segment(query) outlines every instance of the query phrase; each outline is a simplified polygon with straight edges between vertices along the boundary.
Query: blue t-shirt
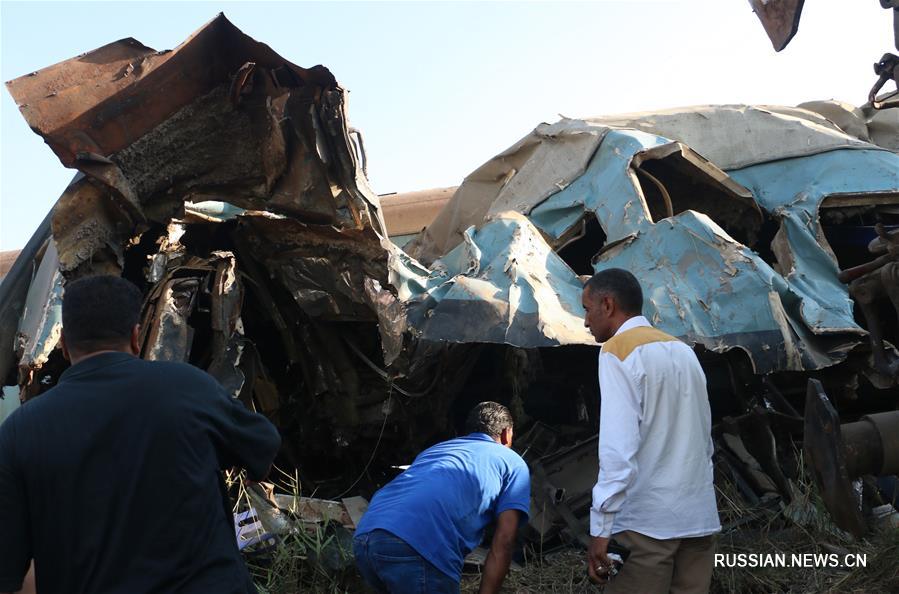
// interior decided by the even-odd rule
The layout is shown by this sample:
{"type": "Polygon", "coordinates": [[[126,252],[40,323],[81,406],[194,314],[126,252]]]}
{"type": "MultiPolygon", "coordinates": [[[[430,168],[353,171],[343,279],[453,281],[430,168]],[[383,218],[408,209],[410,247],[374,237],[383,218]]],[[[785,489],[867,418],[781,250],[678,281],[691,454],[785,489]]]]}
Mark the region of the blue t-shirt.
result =
{"type": "Polygon", "coordinates": [[[377,492],[356,530],[357,535],[380,529],[385,530],[401,538],[435,566],[454,579],[460,580],[464,557],[482,541],[485,528],[504,510],[518,510],[526,517],[529,512],[530,494],[530,479],[527,465],[516,452],[498,443],[484,433],[472,434],[437,444],[421,453],[409,468],[377,492]]]}

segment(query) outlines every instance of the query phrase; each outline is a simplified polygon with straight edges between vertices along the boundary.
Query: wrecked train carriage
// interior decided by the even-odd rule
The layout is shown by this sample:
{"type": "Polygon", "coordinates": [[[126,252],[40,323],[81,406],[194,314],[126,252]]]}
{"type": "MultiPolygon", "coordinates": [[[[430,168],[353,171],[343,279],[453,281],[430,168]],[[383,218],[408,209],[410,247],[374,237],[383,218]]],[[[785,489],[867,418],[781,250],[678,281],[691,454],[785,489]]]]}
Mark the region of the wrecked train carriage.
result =
{"type": "MultiPolygon", "coordinates": [[[[546,124],[469,176],[437,219],[406,247],[408,252],[430,267],[422,288],[402,285],[405,278],[395,273],[395,284],[410,304],[410,320],[428,340],[473,341],[470,328],[454,328],[451,322],[457,309],[489,309],[473,287],[485,280],[484,295],[494,287],[501,295],[522,291],[517,309],[514,298],[496,300],[489,315],[508,321],[504,341],[524,348],[593,342],[574,322],[581,317],[578,275],[615,265],[634,270],[648,288],[646,314],[660,328],[716,353],[743,351],[755,375],[789,372],[820,372],[850,359],[874,386],[882,388],[894,385],[867,361],[867,330],[855,318],[852,300],[838,273],[872,258],[856,248],[874,237],[873,221],[876,217],[890,227],[899,195],[899,156],[848,135],[821,116],[803,109],[721,106],[546,124]],[[511,336],[519,329],[535,328],[536,336],[511,336]]],[[[488,322],[482,334],[501,338],[488,322]]]]}
{"type": "Polygon", "coordinates": [[[211,372],[234,394],[274,419],[285,436],[282,464],[300,468],[309,482],[343,489],[379,442],[402,463],[436,433],[446,431],[438,399],[414,398],[426,390],[461,377],[460,365],[440,347],[418,361],[411,376],[403,344],[403,310],[388,288],[388,262],[396,248],[387,241],[377,198],[367,186],[362,147],[347,123],[344,92],[324,66],[305,69],[288,62],[266,46],[247,37],[220,14],[174,50],[158,52],[128,38],[7,83],[29,125],[46,140],[63,164],[79,171],[0,287],[0,344],[9,345],[0,355],[0,376],[26,400],[52,386],[66,366],[57,347],[60,326],[59,305],[65,281],[92,274],[119,274],[135,282],[146,294],[141,340],[144,358],[187,361],[211,372]],[[449,365],[453,378],[434,371],[449,365]],[[413,431],[416,417],[429,419],[413,431]]]}
{"type": "MultiPolygon", "coordinates": [[[[696,346],[709,380],[718,452],[718,476],[729,476],[750,503],[790,501],[800,465],[793,443],[803,437],[807,379],[820,379],[848,422],[862,414],[895,409],[897,315],[884,287],[863,302],[848,281],[852,275],[877,275],[897,252],[890,246],[872,268],[868,242],[882,255],[899,223],[899,155],[842,130],[815,110],[783,107],[710,106],[545,124],[471,174],[431,225],[405,247],[429,270],[391,270],[393,283],[409,305],[409,322],[422,339],[467,343],[481,341],[510,344],[527,357],[531,375],[520,374],[526,395],[549,375],[540,365],[564,350],[566,362],[546,367],[568,377],[543,394],[560,408],[573,391],[562,382],[575,376],[580,389],[595,393],[595,348],[581,326],[580,276],[614,265],[634,271],[647,290],[644,312],[658,327],[696,346]]],[[[537,426],[521,442],[537,479],[533,528],[543,539],[566,531],[570,540],[582,539],[589,504],[590,468],[596,468],[595,444],[560,438],[559,431],[537,426]]],[[[829,101],[808,106],[832,116],[845,108],[829,101]]],[[[828,437],[839,451],[839,433],[828,437]]]]}
{"type": "MultiPolygon", "coordinates": [[[[16,299],[0,299],[0,340],[9,345],[18,332],[18,374],[10,352],[1,370],[29,398],[52,385],[65,365],[55,348],[60,290],[66,279],[109,271],[132,279],[145,290],[144,357],[186,360],[213,373],[231,393],[275,419],[285,435],[284,461],[328,497],[351,486],[369,491],[393,465],[404,464],[422,447],[454,432],[469,405],[487,398],[511,404],[524,430],[519,443],[544,485],[536,494],[546,519],[535,529],[546,537],[566,529],[574,539],[587,501],[582,486],[568,484],[570,454],[594,468],[586,442],[597,426],[596,347],[582,325],[580,276],[609,265],[631,268],[646,282],[649,317],[662,328],[702,347],[723,454],[722,466],[752,492],[788,495],[792,470],[778,455],[802,429],[799,411],[807,377],[821,377],[843,407],[858,392],[875,394],[884,409],[894,402],[893,379],[873,364],[865,322],[859,319],[837,269],[862,263],[868,254],[851,248],[875,218],[890,224],[897,188],[895,155],[845,133],[828,120],[804,109],[722,106],[545,125],[470,175],[428,227],[402,251],[388,242],[377,199],[366,186],[363,153],[347,127],[342,91],[325,68],[297,68],[218,17],[172,52],[155,52],[129,39],[9,83],[25,117],[67,165],[80,171],[45,226],[26,249],[0,290],[16,299]],[[862,377],[859,392],[847,381],[854,374],[862,377]]],[[[430,219],[410,216],[399,233],[406,236],[430,219]]],[[[396,198],[397,222],[404,202],[396,198]]]]}

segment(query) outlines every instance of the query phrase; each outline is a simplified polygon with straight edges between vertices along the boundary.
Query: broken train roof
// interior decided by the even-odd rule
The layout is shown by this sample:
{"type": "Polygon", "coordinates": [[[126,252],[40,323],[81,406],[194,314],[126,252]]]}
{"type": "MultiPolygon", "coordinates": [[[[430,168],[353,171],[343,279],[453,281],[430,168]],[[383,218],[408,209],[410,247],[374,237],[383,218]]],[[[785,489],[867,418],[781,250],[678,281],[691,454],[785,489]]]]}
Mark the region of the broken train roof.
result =
{"type": "Polygon", "coordinates": [[[616,266],[634,271],[646,290],[645,314],[661,329],[720,353],[737,347],[747,352],[757,373],[785,370],[814,370],[837,364],[865,339],[867,332],[856,323],[847,289],[837,278],[839,267],[819,221],[819,208],[899,203],[899,155],[845,133],[819,113],[799,108],[739,106],[706,106],[539,125],[532,133],[470,174],[435,220],[406,249],[431,270],[392,269],[393,282],[410,305],[409,321],[423,339],[462,342],[488,340],[526,347],[593,343],[581,326],[580,281],[559,255],[580,243],[595,271],[616,266]],[[757,244],[767,222],[777,229],[770,246],[757,244]],[[594,216],[602,230],[588,226],[594,216]],[[773,259],[759,254],[773,250],[773,259]]]}

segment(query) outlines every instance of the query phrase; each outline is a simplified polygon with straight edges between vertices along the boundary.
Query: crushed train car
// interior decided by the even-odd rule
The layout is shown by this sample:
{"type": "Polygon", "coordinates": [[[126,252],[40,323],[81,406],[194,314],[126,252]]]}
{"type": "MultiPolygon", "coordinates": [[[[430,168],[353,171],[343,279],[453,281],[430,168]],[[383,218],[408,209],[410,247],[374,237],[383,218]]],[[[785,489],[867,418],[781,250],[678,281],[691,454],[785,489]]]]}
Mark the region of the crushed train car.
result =
{"type": "MultiPolygon", "coordinates": [[[[613,266],[633,271],[647,290],[644,314],[658,327],[698,347],[707,374],[719,448],[719,473],[731,474],[755,503],[767,494],[789,502],[799,465],[791,444],[802,437],[808,379],[814,378],[840,409],[844,422],[870,412],[888,415],[867,455],[880,474],[894,474],[899,469],[886,453],[895,446],[890,429],[897,420],[897,316],[896,241],[899,237],[899,154],[871,142],[866,123],[843,104],[817,101],[802,108],[759,106],[708,106],[545,124],[471,174],[431,225],[405,246],[409,254],[430,267],[426,274],[391,277],[408,305],[409,322],[425,340],[462,342],[505,342],[527,350],[554,345],[592,344],[591,338],[576,325],[581,316],[579,276],[613,266]],[[847,133],[822,114],[841,120],[854,134],[847,133]]],[[[555,511],[554,528],[565,531],[586,523],[590,486],[567,467],[591,452],[576,445],[571,450],[547,452],[545,488],[535,491],[555,511]]],[[[816,471],[835,476],[839,455],[811,459],[816,471]]],[[[845,489],[861,475],[844,469],[839,481],[821,479],[824,487],[845,489]]],[[[842,448],[838,432],[827,437],[834,452],[842,448]]],[[[840,526],[860,534],[858,521],[840,526]]],[[[879,138],[895,139],[899,126],[879,138]]]]}
{"type": "Polygon", "coordinates": [[[596,346],[582,324],[581,276],[612,265],[632,269],[647,287],[647,315],[658,327],[696,345],[709,380],[716,435],[718,473],[732,478],[753,502],[788,501],[799,464],[791,443],[802,438],[808,379],[818,379],[846,422],[895,408],[899,330],[891,293],[899,214],[899,155],[891,151],[892,124],[853,119],[853,110],[829,101],[800,108],[712,106],[545,124],[468,176],[459,188],[380,199],[368,187],[363,146],[347,119],[344,92],[325,67],[300,68],[242,33],[220,14],[173,51],[156,52],[129,38],[7,83],[28,123],[77,174],[0,285],[0,372],[7,398],[31,399],[53,385],[66,365],[57,347],[64,282],[86,275],[112,272],[134,281],[144,293],[142,357],[193,363],[215,376],[233,395],[273,419],[285,438],[279,464],[298,470],[303,484],[330,498],[373,491],[426,445],[455,432],[471,404],[490,398],[511,405],[520,425],[518,446],[535,473],[533,535],[581,540],[596,461],[595,437],[600,403],[596,378],[596,346]]]}
{"type": "MultiPolygon", "coordinates": [[[[367,186],[362,149],[346,120],[344,91],[325,67],[301,68],[246,36],[220,14],[172,51],[156,51],[128,38],[7,83],[29,125],[42,136],[63,164],[79,171],[2,282],[0,305],[0,373],[6,386],[19,385],[23,401],[52,386],[65,366],[58,348],[60,295],[65,281],[96,273],[119,274],[135,282],[146,294],[142,340],[144,358],[187,361],[210,371],[235,395],[274,419],[286,436],[282,463],[305,468],[315,478],[342,480],[336,469],[362,455],[352,447],[378,435],[389,406],[384,402],[394,383],[396,395],[423,389],[382,369],[399,355],[402,330],[393,322],[399,306],[388,288],[387,262],[395,248],[387,241],[377,198],[367,186]]],[[[397,426],[409,428],[401,419],[429,411],[433,404],[420,400],[391,412],[397,426]]],[[[385,444],[405,444],[406,432],[386,431],[385,444]]]]}

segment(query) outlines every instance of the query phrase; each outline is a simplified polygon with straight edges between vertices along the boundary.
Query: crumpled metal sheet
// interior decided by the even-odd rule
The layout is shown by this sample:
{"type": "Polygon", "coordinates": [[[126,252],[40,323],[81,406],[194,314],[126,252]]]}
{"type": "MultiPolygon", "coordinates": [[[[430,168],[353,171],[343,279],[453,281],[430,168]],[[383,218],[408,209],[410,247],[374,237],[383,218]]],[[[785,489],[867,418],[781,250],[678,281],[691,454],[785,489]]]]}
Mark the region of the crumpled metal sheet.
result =
{"type": "Polygon", "coordinates": [[[65,166],[76,168],[84,174],[56,208],[53,225],[63,271],[77,276],[77,268],[86,262],[93,269],[99,252],[110,251],[102,257],[111,263],[110,273],[122,268],[121,246],[152,223],[163,224],[182,211],[184,202],[224,201],[238,207],[282,212],[300,220],[347,229],[366,229],[376,237],[385,236],[376,198],[368,187],[349,134],[344,109],[344,92],[329,71],[320,65],[308,70],[295,65],[241,32],[220,14],[174,50],[157,52],[132,39],[122,40],[6,83],[29,125],[46,140],[65,166]]]}
{"type": "MultiPolygon", "coordinates": [[[[632,130],[610,130],[593,156],[583,175],[533,209],[529,217],[550,239],[562,239],[588,213],[593,213],[603,227],[609,243],[617,241],[631,234],[639,227],[652,222],[645,196],[637,180],[632,166],[635,159],[651,151],[673,144],[671,140],[654,135],[632,130]]],[[[748,191],[740,188],[740,193],[732,193],[723,207],[735,213],[741,225],[755,229],[760,224],[761,214],[748,191]]],[[[712,172],[727,179],[724,172],[715,167],[710,171],[705,172],[697,168],[695,174],[711,176],[712,172]]]]}
{"type": "Polygon", "coordinates": [[[757,373],[785,370],[820,369],[842,360],[850,349],[858,344],[864,331],[856,326],[836,344],[815,348],[811,330],[802,320],[800,308],[807,301],[819,308],[827,297],[845,297],[845,290],[810,294],[800,293],[751,250],[736,242],[706,216],[691,210],[659,224],[644,226],[627,239],[604,250],[594,263],[597,269],[615,267],[630,270],[640,279],[645,291],[644,314],[660,329],[693,343],[699,343],[716,352],[739,348],[748,353],[757,373]]]}
{"type": "Polygon", "coordinates": [[[140,340],[144,344],[142,358],[153,361],[166,361],[187,362],[190,355],[195,329],[187,322],[194,309],[201,283],[201,278],[196,276],[169,278],[157,285],[156,289],[149,297],[150,313],[145,314],[143,332],[145,336],[140,340]]]}
{"type": "Polygon", "coordinates": [[[871,148],[871,145],[848,135],[820,114],[796,107],[764,105],[707,105],[601,117],[588,118],[588,122],[619,128],[630,128],[682,142],[724,170],[739,168],[780,159],[811,155],[841,148],[871,148]]]}
{"type": "Polygon", "coordinates": [[[826,241],[818,217],[822,201],[829,196],[869,194],[873,197],[883,194],[899,192],[899,155],[879,150],[854,151],[838,150],[798,159],[782,160],[730,172],[731,176],[752,190],[759,204],[781,222],[790,254],[789,261],[779,262],[786,279],[801,295],[817,295],[819,299],[804,299],[802,307],[802,318],[814,333],[822,334],[840,331],[858,331],[853,319],[853,305],[845,286],[837,278],[838,268],[835,258],[826,241]]]}
{"type": "Polygon", "coordinates": [[[51,211],[46,216],[24,248],[20,252],[0,285],[0,382],[4,382],[16,365],[18,356],[15,350],[16,338],[20,321],[26,305],[30,284],[37,266],[36,259],[51,236],[51,211]]]}
{"type": "Polygon", "coordinates": [[[34,372],[47,362],[51,353],[59,344],[62,328],[62,310],[63,278],[59,270],[59,261],[55,242],[51,239],[48,243],[28,292],[25,307],[18,329],[16,350],[19,355],[19,383],[23,385],[30,383],[34,372]]]}
{"type": "Polygon", "coordinates": [[[245,238],[255,258],[286,288],[303,311],[310,317],[337,320],[376,320],[376,315],[370,306],[365,287],[366,279],[374,279],[387,285],[387,255],[379,238],[370,232],[338,229],[332,226],[307,224],[291,218],[275,218],[248,213],[239,217],[238,234],[245,238]]]}
{"type": "Polygon", "coordinates": [[[797,107],[818,113],[836,125],[846,133],[859,139],[895,152],[899,151],[899,111],[892,109],[874,109],[870,103],[857,107],[835,100],[822,100],[800,103],[797,107]]]}
{"type": "Polygon", "coordinates": [[[535,206],[580,176],[607,129],[578,120],[565,119],[555,124],[542,124],[527,136],[480,167],[468,176],[456,191],[448,205],[439,212],[434,221],[405,247],[409,254],[427,265],[459,244],[466,229],[487,217],[509,210],[526,214],[535,206]]]}
{"type": "MultiPolygon", "coordinates": [[[[490,217],[465,232],[465,243],[443,257],[447,273],[446,281],[437,276],[440,260],[423,276],[406,262],[394,261],[396,280],[412,295],[409,324],[425,338],[464,342],[503,342],[522,347],[546,346],[550,336],[560,344],[588,343],[556,310],[557,296],[533,292],[536,302],[527,312],[539,312],[529,325],[540,329],[539,335],[513,330],[514,317],[506,313],[514,309],[516,281],[496,271],[516,270],[516,279],[537,277],[548,287],[573,287],[573,293],[564,297],[562,310],[580,317],[580,283],[562,260],[559,267],[547,267],[548,255],[589,216],[595,216],[606,235],[604,248],[593,259],[594,270],[618,266],[633,271],[647,290],[644,312],[662,330],[720,353],[737,347],[747,352],[757,373],[785,370],[818,370],[838,363],[863,341],[867,332],[854,321],[847,288],[837,280],[837,263],[817,223],[817,210],[823,197],[837,193],[885,193],[899,191],[899,156],[853,139],[835,130],[824,135],[845,149],[824,151],[825,144],[805,156],[724,172],[711,161],[701,174],[723,181],[729,196],[725,207],[746,213],[735,217],[723,216],[720,204],[709,210],[698,200],[671,216],[654,219],[636,171],[642,156],[681,140],[624,128],[607,130],[582,174],[530,209],[528,216],[504,216],[502,228],[490,217]],[[783,238],[792,256],[790,266],[776,270],[734,235],[759,224],[761,208],[783,225],[783,238]],[[495,245],[528,237],[528,247],[500,252],[495,245]],[[452,316],[473,322],[454,326],[445,321],[452,316]],[[476,317],[461,311],[457,303],[479,313],[476,317]],[[485,275],[481,262],[492,262],[485,275]],[[700,211],[714,213],[718,221],[700,211]],[[720,225],[731,225],[733,234],[720,225]]],[[[765,121],[758,135],[771,127],[773,121],[765,121]]]]}
{"type": "Polygon", "coordinates": [[[524,215],[510,211],[497,215],[477,230],[470,228],[464,233],[464,243],[433,264],[421,292],[408,304],[408,321],[415,335],[424,340],[452,342],[491,342],[538,347],[565,344],[595,344],[593,338],[583,326],[583,309],[580,303],[581,281],[551,248],[524,215]]]}

